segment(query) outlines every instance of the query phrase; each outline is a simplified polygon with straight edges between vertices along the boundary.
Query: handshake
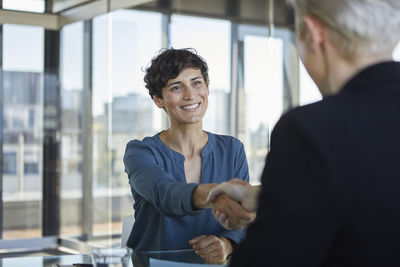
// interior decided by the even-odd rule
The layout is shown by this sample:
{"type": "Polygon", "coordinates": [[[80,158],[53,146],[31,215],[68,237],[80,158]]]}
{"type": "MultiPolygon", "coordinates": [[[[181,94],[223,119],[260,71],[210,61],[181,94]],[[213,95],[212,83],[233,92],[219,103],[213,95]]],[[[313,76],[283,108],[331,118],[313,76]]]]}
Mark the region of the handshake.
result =
{"type": "Polygon", "coordinates": [[[257,206],[258,197],[261,186],[252,186],[248,183],[239,179],[233,179],[231,180],[220,184],[210,189],[207,199],[212,209],[213,216],[225,229],[242,229],[252,222],[255,218],[255,213],[257,206]]]}

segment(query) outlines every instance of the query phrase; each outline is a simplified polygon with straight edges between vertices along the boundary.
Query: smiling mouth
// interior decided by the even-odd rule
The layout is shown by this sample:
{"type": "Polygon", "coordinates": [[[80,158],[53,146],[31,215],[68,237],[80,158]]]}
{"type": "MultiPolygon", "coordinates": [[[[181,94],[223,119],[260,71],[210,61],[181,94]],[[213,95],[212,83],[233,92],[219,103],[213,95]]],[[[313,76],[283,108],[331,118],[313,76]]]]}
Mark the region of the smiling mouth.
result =
{"type": "Polygon", "coordinates": [[[199,103],[201,102],[189,105],[181,106],[181,109],[188,111],[195,110],[199,107],[201,103],[199,103]]]}

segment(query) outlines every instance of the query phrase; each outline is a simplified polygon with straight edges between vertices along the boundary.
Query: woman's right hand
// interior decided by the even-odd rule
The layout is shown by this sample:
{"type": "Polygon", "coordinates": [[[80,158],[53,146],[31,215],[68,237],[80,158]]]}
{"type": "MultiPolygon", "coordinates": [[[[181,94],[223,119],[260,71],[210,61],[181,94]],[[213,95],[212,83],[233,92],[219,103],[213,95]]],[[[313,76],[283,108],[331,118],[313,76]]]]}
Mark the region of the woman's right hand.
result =
{"type": "Polygon", "coordinates": [[[247,225],[253,221],[255,217],[255,213],[246,211],[239,203],[228,196],[224,194],[217,196],[215,200],[211,202],[211,206],[213,210],[212,212],[215,218],[224,228],[229,229],[241,229],[247,227],[247,225]]]}
{"type": "Polygon", "coordinates": [[[261,187],[259,186],[252,186],[248,183],[242,180],[238,179],[233,179],[229,181],[222,183],[217,186],[213,187],[207,199],[209,202],[213,202],[216,198],[218,196],[222,194],[226,194],[227,195],[241,204],[247,211],[252,212],[256,211],[259,192],[261,187]]]}

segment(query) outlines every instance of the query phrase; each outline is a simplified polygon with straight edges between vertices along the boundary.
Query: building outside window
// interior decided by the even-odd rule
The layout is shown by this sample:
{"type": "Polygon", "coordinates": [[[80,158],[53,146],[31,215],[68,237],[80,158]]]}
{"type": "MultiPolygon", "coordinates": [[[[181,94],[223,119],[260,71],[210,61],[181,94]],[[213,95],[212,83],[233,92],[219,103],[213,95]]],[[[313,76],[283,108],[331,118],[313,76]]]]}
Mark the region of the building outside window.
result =
{"type": "Polygon", "coordinates": [[[29,26],[21,26],[6,24],[3,28],[3,112],[4,119],[3,138],[3,164],[4,168],[3,173],[3,239],[11,239],[37,237],[41,236],[42,170],[41,172],[42,158],[42,88],[44,48],[44,28],[29,26]],[[26,45],[26,40],[29,40],[29,46],[26,45]]]}
{"type": "Polygon", "coordinates": [[[17,153],[15,152],[4,152],[3,155],[3,175],[17,175],[17,153]]]}
{"type": "Polygon", "coordinates": [[[61,204],[60,215],[61,225],[60,234],[70,236],[82,234],[82,171],[80,167],[82,163],[82,115],[83,63],[83,22],[77,22],[63,27],[60,36],[60,66],[61,96],[61,165],[60,186],[61,204]]]}

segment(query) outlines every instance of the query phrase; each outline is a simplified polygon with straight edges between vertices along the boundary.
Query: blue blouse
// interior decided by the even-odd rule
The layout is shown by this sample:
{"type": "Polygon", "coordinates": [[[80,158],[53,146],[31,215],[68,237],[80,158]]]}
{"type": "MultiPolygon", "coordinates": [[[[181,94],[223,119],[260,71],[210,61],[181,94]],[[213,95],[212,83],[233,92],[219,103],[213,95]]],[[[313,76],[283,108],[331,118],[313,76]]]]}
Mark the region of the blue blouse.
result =
{"type": "MultiPolygon", "coordinates": [[[[211,209],[195,210],[192,206],[192,193],[197,185],[196,183],[187,183],[184,170],[184,156],[173,150],[163,143],[158,134],[152,137],[145,137],[143,141],[135,140],[130,141],[127,145],[124,157],[125,170],[128,175],[134,200],[135,222],[126,246],[138,251],[184,249],[191,248],[188,242],[193,238],[200,235],[210,235],[223,236],[237,243],[243,239],[245,234],[244,230],[225,230],[212,216],[211,209]]],[[[201,152],[202,162],[200,183],[220,183],[233,178],[238,178],[249,181],[248,167],[243,144],[237,139],[230,136],[218,135],[207,132],[208,136],[208,142],[201,152]]]]}

